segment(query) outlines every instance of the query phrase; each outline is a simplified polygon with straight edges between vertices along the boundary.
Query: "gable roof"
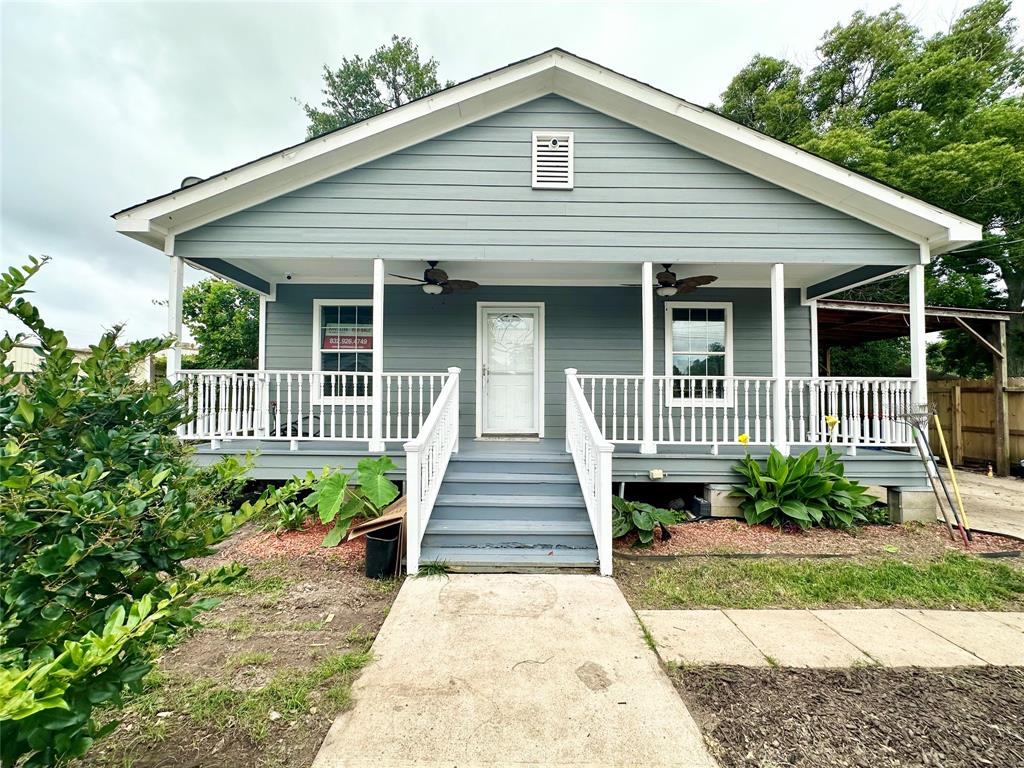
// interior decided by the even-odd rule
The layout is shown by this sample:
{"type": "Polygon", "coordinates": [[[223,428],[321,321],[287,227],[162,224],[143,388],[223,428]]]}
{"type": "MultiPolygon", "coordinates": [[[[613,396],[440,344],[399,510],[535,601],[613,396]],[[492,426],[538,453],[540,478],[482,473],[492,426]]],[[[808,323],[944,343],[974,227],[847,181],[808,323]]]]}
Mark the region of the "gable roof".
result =
{"type": "Polygon", "coordinates": [[[935,255],[981,239],[981,225],[733,121],[717,113],[556,48],[416,100],[376,116],[270,154],[113,214],[118,231],[161,249],[167,236],[181,233],[547,94],[556,94],[636,126],[926,247],[935,255]]]}

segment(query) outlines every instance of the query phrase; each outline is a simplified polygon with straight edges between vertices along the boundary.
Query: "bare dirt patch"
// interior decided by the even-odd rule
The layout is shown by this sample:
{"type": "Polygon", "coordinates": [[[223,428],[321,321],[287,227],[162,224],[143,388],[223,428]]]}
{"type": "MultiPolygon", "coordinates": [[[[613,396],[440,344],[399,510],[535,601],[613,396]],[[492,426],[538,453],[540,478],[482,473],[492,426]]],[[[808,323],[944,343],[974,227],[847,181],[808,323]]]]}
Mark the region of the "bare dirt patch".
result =
{"type": "Polygon", "coordinates": [[[358,540],[331,551],[320,548],[324,531],[313,530],[281,536],[250,530],[242,531],[199,567],[204,568],[231,561],[241,561],[250,568],[243,579],[223,589],[221,604],[202,615],[203,628],[183,639],[176,647],[166,650],[147,682],[147,691],[128,703],[117,730],[94,748],[80,766],[131,766],[135,768],[191,768],[201,766],[309,766],[336,714],[349,705],[349,686],[370,656],[367,650],[382,623],[399,588],[399,582],[377,582],[363,576],[363,543],[358,540]]]}
{"type": "Polygon", "coordinates": [[[992,667],[930,670],[861,668],[842,670],[758,669],[737,667],[708,667],[670,669],[672,680],[701,727],[709,747],[725,768],[797,766],[804,768],[869,767],[874,768],[1014,766],[1024,765],[1024,669],[992,667]]]}
{"type": "MultiPolygon", "coordinates": [[[[616,551],[635,555],[728,554],[862,555],[898,554],[910,558],[928,558],[940,556],[949,551],[965,551],[959,537],[951,540],[944,524],[867,525],[847,530],[815,528],[804,531],[797,528],[777,528],[767,525],[748,525],[741,520],[720,519],[686,523],[668,527],[672,538],[663,541],[660,532],[656,532],[654,543],[649,547],[634,547],[635,536],[628,536],[614,542],[616,551]]],[[[1024,542],[1011,537],[976,533],[969,551],[977,553],[1018,551],[1024,549],[1024,542]]]]}

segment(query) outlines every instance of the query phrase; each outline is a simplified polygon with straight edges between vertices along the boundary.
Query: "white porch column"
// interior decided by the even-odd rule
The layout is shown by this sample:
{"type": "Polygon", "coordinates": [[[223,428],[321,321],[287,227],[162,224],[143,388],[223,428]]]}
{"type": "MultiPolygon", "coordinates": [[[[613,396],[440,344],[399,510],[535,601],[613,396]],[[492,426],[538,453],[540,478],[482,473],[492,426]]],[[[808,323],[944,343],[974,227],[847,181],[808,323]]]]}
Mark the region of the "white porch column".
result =
{"type": "Polygon", "coordinates": [[[181,257],[174,255],[174,235],[168,235],[165,240],[165,253],[169,259],[168,328],[168,333],[175,338],[175,343],[167,352],[166,376],[170,380],[175,380],[181,367],[181,353],[180,344],[182,333],[182,304],[184,265],[184,261],[181,257]]]}
{"type": "MultiPolygon", "coordinates": [[[[925,268],[923,263],[910,268],[909,277],[910,343],[911,347],[911,377],[913,381],[913,405],[915,409],[922,408],[927,404],[927,375],[925,325],[925,268]]],[[[929,256],[926,244],[922,246],[922,256],[929,256]]]]}
{"type": "Polygon", "coordinates": [[[383,373],[384,361],[383,338],[384,314],[384,261],[378,257],[373,263],[372,318],[372,375],[371,438],[369,442],[369,451],[374,452],[384,451],[385,447],[383,439],[383,373]]]}
{"type": "Polygon", "coordinates": [[[656,452],[654,440],[654,384],[653,380],[654,370],[654,294],[653,287],[654,279],[652,262],[643,262],[642,267],[641,289],[642,297],[642,426],[643,432],[639,453],[652,454],[656,452]]]}
{"type": "Polygon", "coordinates": [[[782,262],[771,265],[770,277],[771,297],[772,374],[774,378],[772,389],[772,442],[779,451],[785,455],[789,455],[789,445],[786,424],[786,406],[785,313],[784,268],[782,262]]]}

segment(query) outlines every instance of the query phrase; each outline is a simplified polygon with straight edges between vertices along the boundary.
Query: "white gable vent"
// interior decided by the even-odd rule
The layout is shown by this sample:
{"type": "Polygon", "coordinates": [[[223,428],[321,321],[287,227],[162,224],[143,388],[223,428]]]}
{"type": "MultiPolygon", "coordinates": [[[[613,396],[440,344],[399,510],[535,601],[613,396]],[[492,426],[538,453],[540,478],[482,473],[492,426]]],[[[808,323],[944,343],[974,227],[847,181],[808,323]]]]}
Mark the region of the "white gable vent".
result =
{"type": "Polygon", "coordinates": [[[533,135],[532,150],[532,188],[573,189],[573,133],[562,131],[534,131],[533,135]]]}

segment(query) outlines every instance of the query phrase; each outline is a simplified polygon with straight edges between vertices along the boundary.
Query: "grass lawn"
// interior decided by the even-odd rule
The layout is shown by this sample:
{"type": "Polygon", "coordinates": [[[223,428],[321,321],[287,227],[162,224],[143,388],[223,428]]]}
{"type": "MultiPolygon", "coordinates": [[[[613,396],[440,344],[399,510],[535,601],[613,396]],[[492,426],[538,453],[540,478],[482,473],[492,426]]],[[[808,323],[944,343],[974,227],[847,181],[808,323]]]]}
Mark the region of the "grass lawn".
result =
{"type": "Polygon", "coordinates": [[[109,714],[122,722],[110,736],[99,742],[78,766],[113,768],[188,768],[208,765],[308,767],[335,716],[352,705],[351,685],[372,657],[370,646],[396,595],[399,581],[379,582],[363,577],[361,557],[345,559],[317,553],[257,559],[230,545],[204,566],[239,558],[250,568],[238,582],[211,590],[223,602],[200,618],[204,626],[164,652],[156,667],[145,680],[145,691],[128,701],[123,711],[109,714]]]}
{"type": "Polygon", "coordinates": [[[1024,565],[1016,559],[988,559],[953,552],[936,559],[907,561],[895,556],[857,559],[769,559],[689,558],[668,562],[640,562],[616,559],[614,576],[634,609],[703,608],[788,608],[869,607],[957,608],[983,610],[1024,610],[1024,565]]]}

